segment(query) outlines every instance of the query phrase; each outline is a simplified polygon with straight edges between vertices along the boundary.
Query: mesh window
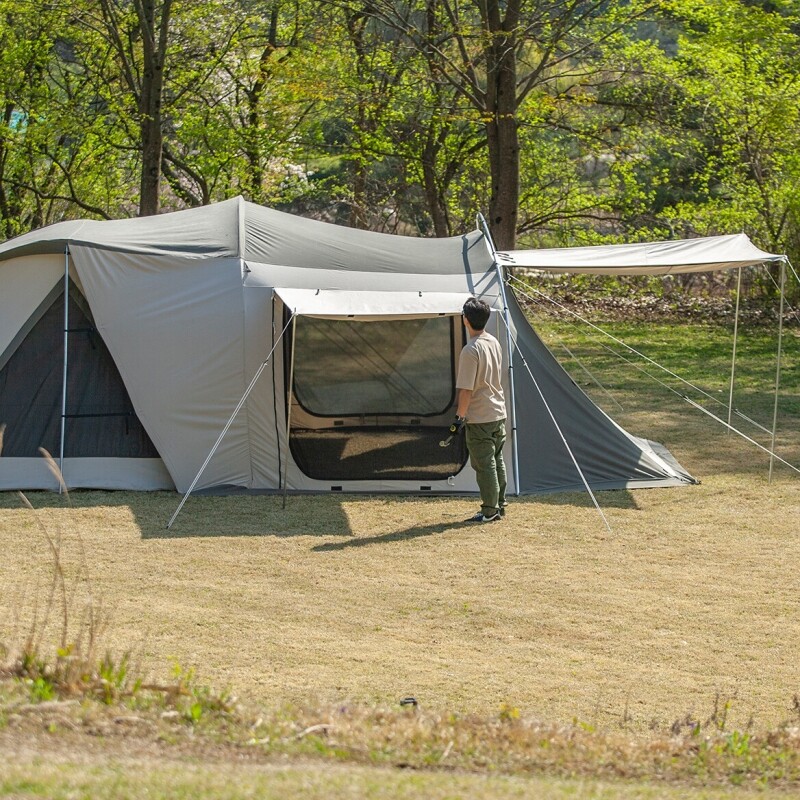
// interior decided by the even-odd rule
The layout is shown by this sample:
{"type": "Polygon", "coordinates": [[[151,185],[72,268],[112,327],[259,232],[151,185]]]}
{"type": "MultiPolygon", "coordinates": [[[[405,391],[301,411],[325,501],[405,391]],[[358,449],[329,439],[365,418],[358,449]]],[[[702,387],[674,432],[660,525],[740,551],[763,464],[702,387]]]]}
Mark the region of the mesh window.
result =
{"type": "Polygon", "coordinates": [[[455,349],[462,345],[460,318],[448,317],[379,321],[335,320],[300,317],[295,320],[293,392],[294,410],[290,434],[290,448],[296,465],[310,478],[327,481],[364,480],[408,480],[426,482],[444,479],[461,471],[467,458],[463,434],[443,448],[440,443],[448,440],[448,428],[455,411],[455,349]]]}
{"type": "MultiPolygon", "coordinates": [[[[65,457],[108,457],[151,458],[159,455],[135,413],[119,372],[105,344],[96,330],[85,300],[72,285],[69,294],[68,375],[66,419],[65,457]]],[[[42,447],[58,456],[60,444],[63,362],[63,290],[30,331],[0,371],[0,423],[6,423],[2,457],[34,457],[39,455],[38,448],[42,447]]]]}
{"type": "Polygon", "coordinates": [[[445,448],[439,444],[449,438],[448,425],[431,427],[405,426],[371,427],[367,426],[319,429],[291,429],[290,448],[296,464],[309,478],[330,481],[361,480],[413,480],[423,482],[441,480],[458,473],[463,467],[467,458],[464,433],[454,438],[445,448]]]}
{"type": "Polygon", "coordinates": [[[367,322],[299,317],[296,321],[294,375],[294,397],[306,411],[316,416],[391,415],[431,416],[441,414],[452,404],[454,395],[453,350],[453,325],[451,317],[367,322]]]}

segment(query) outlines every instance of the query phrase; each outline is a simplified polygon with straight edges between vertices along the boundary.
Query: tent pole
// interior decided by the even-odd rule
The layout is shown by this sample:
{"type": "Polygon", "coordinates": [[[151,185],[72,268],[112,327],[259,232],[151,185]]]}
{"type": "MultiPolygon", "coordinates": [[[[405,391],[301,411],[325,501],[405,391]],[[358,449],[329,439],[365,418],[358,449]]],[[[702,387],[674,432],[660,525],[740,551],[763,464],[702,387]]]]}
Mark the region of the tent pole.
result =
{"type": "MultiPolygon", "coordinates": [[[[732,421],[734,386],[739,322],[742,267],[738,267],[736,295],[734,331],[732,353],[731,373],[730,378],[728,412],[727,420],[729,427],[732,421]]],[[[728,428],[728,435],[730,435],[730,428],[728,428]]]]}
{"type": "Polygon", "coordinates": [[[69,279],[69,247],[67,244],[65,251],[64,292],[63,358],[62,381],[61,421],[60,430],[59,469],[61,475],[61,481],[59,481],[59,494],[63,493],[61,488],[65,486],[64,477],[64,461],[66,422],[67,389],[68,377],[68,338],[69,318],[68,301],[69,279]]]}
{"type": "Polygon", "coordinates": [[[782,348],[784,306],[786,271],[786,260],[785,258],[781,260],[780,295],[779,325],[778,336],[776,374],[772,432],[771,439],[769,471],[768,483],[771,482],[773,470],[776,432],[779,394],[781,374],[782,348]]]}
{"type": "MultiPolygon", "coordinates": [[[[296,324],[292,326],[291,352],[289,378],[286,395],[287,409],[286,439],[284,455],[283,496],[283,502],[282,506],[285,510],[287,501],[287,490],[288,468],[289,444],[292,405],[291,401],[292,393],[295,354],[296,324]]],[[[292,320],[296,315],[296,310],[292,312],[292,320]]]]}
{"type": "Polygon", "coordinates": [[[293,317],[290,318],[267,356],[260,366],[216,441],[193,481],[167,525],[167,530],[171,527],[199,480],[237,415],[243,406],[263,371],[269,362],[276,348],[280,342],[293,317]]]}
{"type": "Polygon", "coordinates": [[[478,213],[477,219],[486,239],[493,259],[497,274],[503,306],[503,315],[507,341],[510,400],[509,405],[511,414],[512,454],[515,494],[519,497],[521,491],[520,486],[516,413],[514,371],[513,364],[513,343],[511,335],[511,330],[507,297],[505,289],[505,279],[498,259],[496,250],[485,219],[482,214],[478,213]]]}

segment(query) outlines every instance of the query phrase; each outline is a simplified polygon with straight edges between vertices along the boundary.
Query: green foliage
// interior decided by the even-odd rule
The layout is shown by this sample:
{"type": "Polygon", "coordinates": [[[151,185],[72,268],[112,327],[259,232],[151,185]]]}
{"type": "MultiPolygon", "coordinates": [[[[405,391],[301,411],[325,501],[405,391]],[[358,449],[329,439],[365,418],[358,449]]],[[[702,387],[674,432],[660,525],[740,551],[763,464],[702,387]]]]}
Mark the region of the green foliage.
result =
{"type": "MultiPolygon", "coordinates": [[[[517,233],[521,246],[552,246],[746,232],[764,249],[800,260],[800,7],[789,0],[761,3],[738,0],[601,1],[434,4],[377,2],[259,3],[205,0],[171,5],[164,41],[160,131],[163,138],[161,205],[165,210],[203,204],[241,194],[257,202],[352,225],[401,233],[451,235],[473,226],[475,215],[518,191],[517,233]],[[504,57],[513,58],[517,89],[503,111],[497,103],[504,57]],[[512,152],[497,154],[490,145],[501,115],[513,120],[512,152]]],[[[71,5],[0,3],[0,232],[6,237],[71,216],[122,217],[137,213],[147,117],[143,103],[148,56],[134,2],[79,0],[71,5]]]]}

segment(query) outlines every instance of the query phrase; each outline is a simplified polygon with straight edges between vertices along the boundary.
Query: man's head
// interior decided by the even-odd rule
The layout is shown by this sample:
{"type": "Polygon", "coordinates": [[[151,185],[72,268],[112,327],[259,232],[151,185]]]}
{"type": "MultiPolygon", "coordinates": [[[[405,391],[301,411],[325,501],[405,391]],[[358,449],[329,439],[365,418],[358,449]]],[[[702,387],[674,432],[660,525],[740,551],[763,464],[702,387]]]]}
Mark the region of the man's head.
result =
{"type": "Polygon", "coordinates": [[[489,306],[484,302],[476,298],[470,298],[465,303],[463,307],[462,313],[473,330],[478,331],[483,331],[490,317],[491,311],[489,306]]]}

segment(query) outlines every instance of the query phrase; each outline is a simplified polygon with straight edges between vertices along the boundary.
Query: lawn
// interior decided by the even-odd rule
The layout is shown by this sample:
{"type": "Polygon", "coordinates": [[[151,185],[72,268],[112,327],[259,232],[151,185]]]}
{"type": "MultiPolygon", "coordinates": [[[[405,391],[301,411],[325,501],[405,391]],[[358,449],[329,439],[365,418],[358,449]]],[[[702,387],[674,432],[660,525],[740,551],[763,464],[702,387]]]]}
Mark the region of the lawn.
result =
{"type": "MultiPolygon", "coordinates": [[[[164,529],[180,498],[170,493],[72,492],[68,498],[35,492],[28,495],[37,512],[24,508],[15,493],[0,494],[0,642],[18,649],[39,619],[43,645],[56,640],[63,620],[57,599],[45,630],[42,623],[53,567],[42,525],[58,542],[68,593],[69,627],[77,629],[88,606],[107,615],[102,645],[117,654],[131,652],[135,668],[154,681],[191,669],[203,683],[231,689],[248,708],[262,708],[267,716],[289,707],[384,709],[394,715],[401,697],[414,696],[418,714],[518,720],[649,740],[693,728],[763,734],[785,724],[799,726],[800,600],[796,566],[800,561],[800,475],[777,463],[769,482],[767,455],[703,414],[566,323],[541,320],[541,333],[586,392],[631,433],[662,442],[701,483],[688,488],[605,492],[596,495],[613,529],[609,534],[586,494],[513,498],[505,521],[476,528],[461,523],[476,507],[470,498],[330,496],[290,496],[286,508],[273,496],[191,497],[172,529],[164,529]]],[[[614,322],[603,327],[727,404],[731,332],[705,325],[614,322]]],[[[740,342],[736,406],[750,418],[772,426],[775,332],[758,327],[744,331],[740,342]]],[[[784,459],[800,465],[800,339],[788,332],[775,448],[784,459]]],[[[600,780],[518,785],[511,775],[492,785],[492,796],[677,797],[680,789],[607,786],[600,780]]],[[[465,787],[454,792],[419,786],[395,772],[361,774],[362,767],[328,777],[362,789],[328,796],[371,796],[371,780],[392,796],[475,796],[485,776],[461,775],[465,787]]],[[[285,796],[315,796],[319,765],[285,796]]],[[[87,773],[66,758],[77,783],[109,780],[102,768],[87,773]]],[[[768,447],[770,436],[737,416],[733,425],[768,447]]],[[[199,766],[181,772],[180,785],[211,781],[199,766]]],[[[687,395],[691,391],[664,372],[658,379],[687,395]]],[[[6,793],[22,792],[8,767],[6,793]]],[[[695,796],[728,797],[724,786],[695,796]]],[[[706,406],[725,419],[727,412],[705,397],[706,406]]],[[[245,780],[267,780],[256,768],[245,780]]],[[[290,767],[280,780],[298,781],[290,767]]],[[[145,772],[157,780],[156,762],[145,772]]]]}

